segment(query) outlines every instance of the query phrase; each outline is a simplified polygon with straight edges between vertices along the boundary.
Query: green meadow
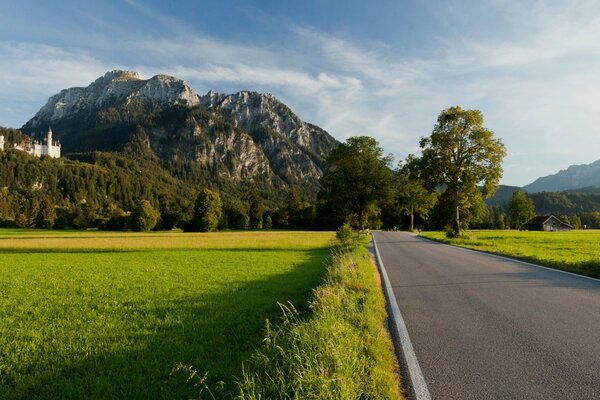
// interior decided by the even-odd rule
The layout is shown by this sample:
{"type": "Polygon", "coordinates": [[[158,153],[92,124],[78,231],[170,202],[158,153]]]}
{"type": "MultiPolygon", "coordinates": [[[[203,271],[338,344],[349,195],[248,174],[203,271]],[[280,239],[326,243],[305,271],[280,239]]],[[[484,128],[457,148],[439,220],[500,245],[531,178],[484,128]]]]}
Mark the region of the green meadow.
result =
{"type": "Polygon", "coordinates": [[[468,231],[463,237],[455,239],[447,239],[444,232],[422,232],[420,236],[455,245],[484,251],[516,258],[550,267],[593,277],[600,278],[600,230],[580,230],[564,232],[545,232],[494,230],[468,231]]]}
{"type": "Polygon", "coordinates": [[[323,279],[333,233],[295,232],[154,233],[72,232],[19,230],[0,230],[0,399],[198,398],[202,386],[194,386],[187,375],[174,371],[179,364],[190,366],[200,374],[208,376],[205,382],[219,396],[234,392],[237,380],[241,378],[242,364],[261,343],[264,334],[265,318],[278,322],[281,314],[278,304],[290,301],[301,309],[306,307],[311,292],[323,279]]]}

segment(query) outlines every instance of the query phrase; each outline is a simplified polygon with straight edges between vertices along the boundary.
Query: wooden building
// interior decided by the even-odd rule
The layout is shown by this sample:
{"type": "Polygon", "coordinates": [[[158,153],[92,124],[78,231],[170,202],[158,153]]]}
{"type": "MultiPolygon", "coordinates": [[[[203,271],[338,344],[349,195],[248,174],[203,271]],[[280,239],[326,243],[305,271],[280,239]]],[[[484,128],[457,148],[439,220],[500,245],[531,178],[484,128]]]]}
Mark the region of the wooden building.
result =
{"type": "Polygon", "coordinates": [[[547,215],[545,216],[536,216],[529,220],[525,225],[525,229],[535,231],[568,231],[574,228],[570,225],[560,220],[552,215],[547,215]]]}

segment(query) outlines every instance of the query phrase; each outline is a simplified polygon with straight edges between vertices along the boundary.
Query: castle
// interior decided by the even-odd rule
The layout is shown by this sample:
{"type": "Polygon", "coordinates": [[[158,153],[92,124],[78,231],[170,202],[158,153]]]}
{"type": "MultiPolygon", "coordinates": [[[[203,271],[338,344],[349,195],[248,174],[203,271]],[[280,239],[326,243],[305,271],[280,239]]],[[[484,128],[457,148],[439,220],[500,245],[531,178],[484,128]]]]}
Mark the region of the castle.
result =
{"type": "MultiPolygon", "coordinates": [[[[52,131],[50,126],[47,133],[46,132],[45,144],[37,141],[32,141],[27,149],[15,144],[14,149],[21,151],[23,151],[38,157],[45,155],[47,155],[53,158],[59,158],[61,154],[61,145],[58,141],[53,141],[52,136],[52,131]]],[[[0,135],[0,150],[4,150],[4,136],[0,135]]]]}

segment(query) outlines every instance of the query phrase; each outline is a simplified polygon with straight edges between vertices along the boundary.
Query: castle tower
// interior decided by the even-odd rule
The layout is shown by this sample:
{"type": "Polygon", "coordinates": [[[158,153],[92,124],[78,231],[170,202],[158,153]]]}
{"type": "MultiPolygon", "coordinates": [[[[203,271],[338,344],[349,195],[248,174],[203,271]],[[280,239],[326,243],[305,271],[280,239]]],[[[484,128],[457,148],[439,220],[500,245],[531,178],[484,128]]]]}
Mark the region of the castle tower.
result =
{"type": "Polygon", "coordinates": [[[52,131],[50,125],[47,133],[46,136],[46,143],[48,147],[52,146],[52,131]]]}

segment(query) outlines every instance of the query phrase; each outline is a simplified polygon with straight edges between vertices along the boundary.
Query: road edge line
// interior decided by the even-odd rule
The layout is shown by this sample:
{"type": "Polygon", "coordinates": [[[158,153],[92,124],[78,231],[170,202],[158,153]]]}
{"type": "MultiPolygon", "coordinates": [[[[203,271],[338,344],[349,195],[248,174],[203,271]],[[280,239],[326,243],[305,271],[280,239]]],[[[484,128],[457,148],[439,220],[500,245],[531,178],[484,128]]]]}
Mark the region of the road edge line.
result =
{"type": "MultiPolygon", "coordinates": [[[[431,400],[430,394],[411,342],[405,323],[395,298],[391,284],[385,267],[381,259],[375,238],[373,232],[371,235],[376,259],[382,279],[384,292],[387,301],[389,312],[388,318],[391,320],[390,329],[395,329],[395,335],[391,335],[398,339],[400,347],[399,352],[403,357],[406,364],[411,385],[416,400],[431,400]]],[[[398,347],[397,340],[394,340],[395,347],[398,347]]]]}
{"type": "Polygon", "coordinates": [[[429,238],[418,235],[415,236],[422,240],[428,241],[448,246],[458,249],[466,250],[480,254],[487,255],[501,259],[515,262],[530,266],[561,273],[598,282],[600,282],[600,279],[572,272],[562,270],[555,268],[545,266],[506,256],[494,253],[481,250],[473,249],[439,241],[434,239],[429,238]]]}

